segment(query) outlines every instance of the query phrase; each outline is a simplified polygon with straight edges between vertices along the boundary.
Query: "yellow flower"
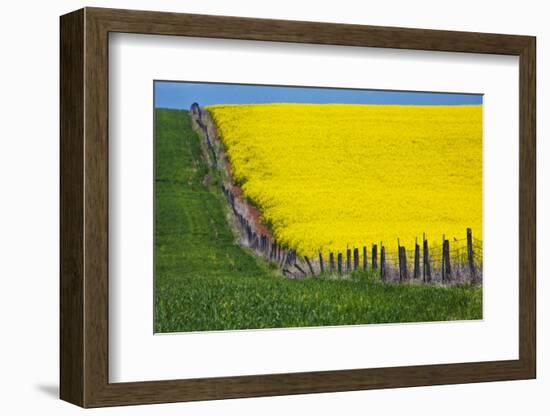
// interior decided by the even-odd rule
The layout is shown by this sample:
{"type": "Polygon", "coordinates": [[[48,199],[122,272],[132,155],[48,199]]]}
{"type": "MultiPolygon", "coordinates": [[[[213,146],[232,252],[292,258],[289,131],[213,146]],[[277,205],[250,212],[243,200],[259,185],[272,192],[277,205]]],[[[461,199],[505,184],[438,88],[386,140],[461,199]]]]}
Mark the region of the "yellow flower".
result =
{"type": "Polygon", "coordinates": [[[389,252],[395,251],[398,237],[408,249],[412,249],[416,238],[425,233],[430,241],[440,243],[442,234],[451,239],[464,239],[467,227],[472,228],[475,238],[482,239],[482,106],[421,106],[322,104],[264,104],[260,105],[219,105],[208,107],[216,124],[231,163],[235,180],[242,185],[244,194],[260,208],[264,222],[269,225],[276,239],[294,249],[301,255],[315,256],[320,250],[324,253],[383,242],[389,252]]]}

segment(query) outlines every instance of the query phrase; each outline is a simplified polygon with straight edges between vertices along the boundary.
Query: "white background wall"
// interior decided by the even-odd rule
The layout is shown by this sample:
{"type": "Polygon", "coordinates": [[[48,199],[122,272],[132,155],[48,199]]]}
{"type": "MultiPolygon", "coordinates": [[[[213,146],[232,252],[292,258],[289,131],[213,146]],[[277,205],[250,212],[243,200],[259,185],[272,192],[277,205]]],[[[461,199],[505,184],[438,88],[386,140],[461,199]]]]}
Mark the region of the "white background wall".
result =
{"type": "Polygon", "coordinates": [[[550,93],[545,62],[550,54],[550,29],[545,2],[529,1],[407,1],[363,2],[350,0],[301,2],[294,0],[263,1],[237,0],[222,2],[213,0],[181,1],[160,0],[88,1],[53,0],[46,2],[4,2],[0,17],[2,56],[0,63],[0,191],[0,316],[1,330],[0,355],[0,410],[2,414],[45,414],[66,415],[84,412],[78,408],[58,400],[58,216],[59,168],[58,125],[59,53],[58,16],[83,6],[96,6],[318,21],[536,35],[538,43],[538,240],[538,380],[524,381],[281,397],[181,404],[173,404],[87,411],[88,414],[200,415],[221,414],[307,414],[326,415],[338,413],[354,414],[461,415],[470,414],[543,415],[549,412],[550,363],[544,350],[548,339],[548,327],[544,330],[546,308],[543,303],[550,300],[543,276],[543,245],[550,231],[541,214],[548,204],[544,202],[543,185],[549,175],[543,165],[550,162],[550,151],[543,128],[544,104],[550,93]]]}

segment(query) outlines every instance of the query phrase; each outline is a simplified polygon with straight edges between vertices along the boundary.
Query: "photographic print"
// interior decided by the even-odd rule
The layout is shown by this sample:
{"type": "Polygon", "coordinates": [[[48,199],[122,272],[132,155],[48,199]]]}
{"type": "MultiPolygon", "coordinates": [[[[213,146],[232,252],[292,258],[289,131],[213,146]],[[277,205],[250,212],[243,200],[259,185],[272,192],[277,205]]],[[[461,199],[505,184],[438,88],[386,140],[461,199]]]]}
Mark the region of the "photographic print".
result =
{"type": "Polygon", "coordinates": [[[235,84],[175,81],[154,81],[154,139],[154,225],[154,332],[159,333],[471,320],[482,319],[483,244],[482,201],[483,98],[481,94],[235,84]]]}

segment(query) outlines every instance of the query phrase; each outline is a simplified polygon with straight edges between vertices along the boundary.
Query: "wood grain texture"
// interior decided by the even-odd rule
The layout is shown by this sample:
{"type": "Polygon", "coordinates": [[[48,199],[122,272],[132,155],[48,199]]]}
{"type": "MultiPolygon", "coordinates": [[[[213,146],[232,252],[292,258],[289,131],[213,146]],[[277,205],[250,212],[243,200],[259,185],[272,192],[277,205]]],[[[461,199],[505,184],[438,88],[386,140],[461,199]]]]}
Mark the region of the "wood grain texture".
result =
{"type": "Polygon", "coordinates": [[[536,205],[535,182],[535,49],[535,38],[523,36],[287,21],[108,9],[86,8],[61,17],[61,270],[60,309],[61,331],[61,398],[83,407],[90,407],[342,391],[534,378],[536,374],[535,293],[536,205]],[[515,55],[520,57],[520,255],[519,283],[520,287],[520,339],[518,360],[332,371],[129,383],[108,383],[108,81],[108,32],[117,32],[288,42],[515,55]]]}
{"type": "Polygon", "coordinates": [[[520,315],[519,319],[520,359],[528,369],[532,378],[536,378],[536,41],[534,37],[523,50],[520,55],[520,101],[519,105],[520,123],[520,131],[519,156],[520,164],[519,193],[520,197],[519,216],[519,275],[520,315]]]}
{"type": "Polygon", "coordinates": [[[84,324],[83,305],[84,301],[83,280],[83,246],[84,240],[83,217],[84,213],[82,208],[84,191],[83,183],[84,160],[83,155],[84,121],[83,106],[84,80],[83,76],[84,62],[84,11],[78,11],[61,19],[60,26],[60,154],[60,398],[82,406],[84,404],[83,379],[85,371],[83,358],[84,340],[84,324]]]}
{"type": "Polygon", "coordinates": [[[101,23],[85,10],[85,59],[86,65],[84,69],[85,87],[85,114],[84,147],[85,170],[84,183],[85,188],[84,205],[85,254],[84,258],[85,320],[85,375],[84,379],[85,407],[95,402],[108,380],[108,164],[108,33],[101,28],[101,23]]]}
{"type": "Polygon", "coordinates": [[[215,38],[238,39],[354,46],[361,46],[477,53],[518,55],[529,42],[530,37],[525,36],[449,31],[343,24],[250,18],[158,12],[92,8],[86,8],[87,14],[95,20],[100,21],[106,30],[114,32],[188,36],[215,38]]]}

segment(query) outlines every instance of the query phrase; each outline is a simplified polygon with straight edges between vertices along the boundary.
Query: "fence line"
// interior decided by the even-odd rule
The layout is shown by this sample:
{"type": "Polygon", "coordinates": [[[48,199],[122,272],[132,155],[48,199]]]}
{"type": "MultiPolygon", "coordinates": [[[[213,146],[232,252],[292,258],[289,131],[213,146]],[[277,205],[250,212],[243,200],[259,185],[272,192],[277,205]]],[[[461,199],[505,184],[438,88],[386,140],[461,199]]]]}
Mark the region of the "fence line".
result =
{"type": "MultiPolygon", "coordinates": [[[[422,245],[416,240],[413,248],[408,250],[397,238],[397,253],[389,253],[383,242],[364,244],[347,248],[343,251],[318,252],[318,259],[305,256],[298,256],[295,250],[287,247],[268,235],[260,232],[255,222],[248,219],[246,202],[239,200],[231,190],[232,184],[222,181],[221,189],[231,209],[240,237],[241,245],[248,247],[267,261],[276,264],[284,275],[295,278],[303,278],[307,276],[315,276],[326,272],[344,277],[358,271],[369,271],[378,276],[381,280],[402,283],[414,281],[425,283],[437,282],[446,284],[470,282],[479,283],[482,279],[483,241],[473,236],[470,228],[466,228],[466,237],[458,239],[454,238],[452,242],[443,235],[440,243],[429,244],[425,232],[422,236],[422,245]]],[[[204,136],[207,149],[212,157],[211,165],[220,170],[219,157],[203,117],[203,112],[197,103],[192,105],[191,112],[194,120],[204,136]]]]}
{"type": "Polygon", "coordinates": [[[278,264],[285,275],[293,277],[315,276],[325,272],[347,275],[359,270],[366,271],[370,270],[379,273],[381,280],[404,282],[416,281],[425,283],[436,282],[446,283],[467,282],[480,282],[482,274],[482,249],[481,240],[472,238],[472,231],[468,227],[466,231],[467,238],[453,240],[453,244],[461,244],[466,242],[466,246],[451,247],[451,241],[443,235],[441,243],[430,245],[424,233],[422,237],[422,245],[416,240],[413,249],[407,250],[398,238],[397,245],[398,250],[396,254],[388,254],[386,246],[381,242],[347,248],[343,251],[329,251],[328,254],[318,251],[318,258],[306,256],[301,257],[293,250],[264,234],[259,235],[254,230],[254,226],[240,213],[233,194],[223,183],[221,189],[241,227],[244,238],[242,242],[268,261],[278,264]]]}

